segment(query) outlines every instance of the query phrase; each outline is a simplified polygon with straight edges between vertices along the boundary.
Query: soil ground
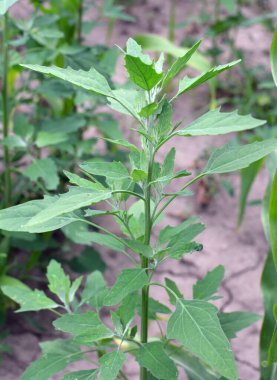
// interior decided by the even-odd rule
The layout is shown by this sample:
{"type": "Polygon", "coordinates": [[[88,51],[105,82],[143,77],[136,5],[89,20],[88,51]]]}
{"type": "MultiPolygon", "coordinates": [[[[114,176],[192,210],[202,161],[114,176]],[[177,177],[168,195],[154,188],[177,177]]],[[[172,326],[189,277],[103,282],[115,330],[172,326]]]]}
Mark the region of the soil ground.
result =
{"type": "MultiPolygon", "coordinates": [[[[190,296],[192,284],[209,270],[220,264],[226,267],[224,283],[219,293],[223,298],[216,302],[223,311],[253,311],[262,315],[263,311],[260,289],[260,279],[264,261],[267,254],[267,244],[263,233],[259,207],[247,207],[245,220],[239,232],[236,229],[239,188],[239,176],[235,174],[228,177],[235,190],[235,197],[230,197],[219,185],[216,192],[204,209],[199,204],[202,189],[198,187],[194,188],[197,195],[192,202],[189,198],[181,198],[175,201],[163,223],[173,225],[180,223],[188,216],[200,214],[207,228],[200,238],[205,247],[203,251],[181,261],[160,268],[157,273],[157,279],[162,280],[163,276],[170,277],[177,282],[186,296],[190,296]]],[[[26,328],[26,320],[23,324],[11,316],[10,325],[11,334],[6,341],[13,347],[13,354],[5,356],[0,369],[0,380],[18,380],[25,367],[39,355],[38,341],[54,338],[50,333],[35,334],[26,328]]],[[[111,44],[115,43],[124,47],[127,37],[141,33],[150,32],[166,36],[169,1],[150,0],[143,2],[138,2],[130,10],[136,18],[136,23],[117,23],[113,32],[111,44]]],[[[259,333],[261,322],[256,324],[240,333],[232,342],[237,360],[240,380],[259,380],[258,359],[259,333]]],[[[158,159],[162,160],[169,146],[175,146],[177,151],[176,170],[193,169],[201,154],[207,149],[224,144],[228,138],[206,138],[198,137],[191,139],[177,138],[159,153],[158,159]]],[[[271,34],[259,24],[250,28],[237,31],[239,44],[247,53],[246,59],[253,64],[260,60],[268,61],[271,34]]],[[[203,111],[202,107],[209,104],[209,93],[207,85],[181,98],[176,105],[175,115],[176,121],[185,115],[190,120],[203,111]]],[[[116,272],[126,264],[123,258],[112,252],[104,251],[103,254],[108,266],[106,276],[109,282],[113,281],[116,272]]],[[[178,21],[183,21],[187,15],[196,15],[200,6],[198,1],[178,1],[178,21]]],[[[267,175],[264,170],[257,179],[250,194],[250,200],[262,198],[267,182],[267,175]]],[[[88,43],[104,43],[104,29],[98,28],[89,36],[88,43]]],[[[130,379],[138,379],[137,367],[132,365],[128,368],[130,379]]],[[[46,327],[50,327],[50,317],[44,313],[40,313],[39,318],[46,327]]],[[[166,295],[155,289],[152,294],[160,299],[166,303],[166,295]]],[[[254,5],[245,10],[248,14],[258,14],[259,9],[254,5]]],[[[176,41],[180,42],[186,35],[181,28],[177,32],[176,41]]],[[[192,28],[185,30],[190,35],[202,33],[192,28]]],[[[122,71],[119,68],[115,78],[122,82],[122,71]]],[[[21,13],[22,9],[17,8],[13,11],[21,13]]],[[[154,325],[151,334],[157,333],[154,325]]],[[[73,369],[80,369],[76,364],[73,369]]],[[[212,1],[210,7],[212,13],[212,1]]],[[[87,18],[92,17],[88,13],[87,18]]]]}

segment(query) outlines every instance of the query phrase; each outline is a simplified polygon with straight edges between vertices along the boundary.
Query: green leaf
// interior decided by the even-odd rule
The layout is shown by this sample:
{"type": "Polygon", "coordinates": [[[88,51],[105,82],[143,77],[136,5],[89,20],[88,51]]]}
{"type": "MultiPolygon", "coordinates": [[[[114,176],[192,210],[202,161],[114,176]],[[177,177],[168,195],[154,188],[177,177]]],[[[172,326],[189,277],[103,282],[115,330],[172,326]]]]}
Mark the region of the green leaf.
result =
{"type": "MultiPolygon", "coordinates": [[[[184,255],[194,253],[192,252],[197,252],[202,251],[203,247],[203,245],[199,243],[195,242],[186,242],[180,241],[175,241],[177,242],[168,247],[161,251],[167,252],[168,256],[172,259],[179,260],[184,255]]],[[[199,232],[202,232],[203,225],[199,224],[199,228],[201,225],[201,231],[199,232]]],[[[156,253],[159,254],[159,253],[160,252],[156,253]]]]}
{"type": "Polygon", "coordinates": [[[69,297],[69,292],[71,284],[71,282],[69,276],[65,274],[63,268],[62,270],[61,264],[54,260],[51,260],[47,268],[47,278],[49,283],[48,287],[51,292],[59,297],[59,298],[64,304],[68,304],[69,300],[68,295],[69,297]]]}
{"type": "Polygon", "coordinates": [[[88,206],[92,204],[98,203],[111,197],[111,193],[108,191],[100,191],[84,188],[77,188],[71,187],[68,192],[59,196],[52,198],[52,204],[40,212],[29,220],[25,227],[26,229],[30,227],[33,228],[40,224],[51,220],[56,217],[81,208],[88,206]]]}
{"type": "Polygon", "coordinates": [[[156,102],[152,102],[154,103],[149,104],[141,109],[139,113],[140,116],[142,117],[147,118],[153,114],[157,107],[157,103],[156,102]]]}
{"type": "Polygon", "coordinates": [[[126,297],[124,298],[119,308],[118,309],[118,314],[124,327],[125,327],[134,319],[137,305],[138,305],[138,300],[139,300],[137,291],[133,293],[131,293],[126,297]]]}
{"type": "Polygon", "coordinates": [[[158,135],[159,137],[163,137],[165,136],[171,131],[172,127],[172,118],[173,110],[171,104],[166,100],[164,100],[162,107],[162,109],[158,119],[157,129],[158,131],[158,135]]]}
{"type": "Polygon", "coordinates": [[[251,164],[246,168],[242,169],[240,173],[240,197],[239,212],[237,224],[238,228],[241,225],[244,215],[247,202],[248,195],[253,183],[259,172],[264,163],[264,159],[261,159],[251,164]]]}
{"type": "Polygon", "coordinates": [[[61,216],[56,217],[44,223],[39,223],[32,227],[28,227],[26,226],[30,220],[40,212],[51,206],[56,199],[56,197],[51,197],[47,196],[41,200],[36,200],[27,202],[23,204],[11,207],[0,211],[0,229],[8,231],[16,231],[25,232],[36,233],[51,231],[58,229],[62,227],[79,219],[79,217],[72,213],[64,214],[61,216]]]}
{"type": "MultiPolygon", "coordinates": [[[[196,357],[186,350],[181,347],[177,347],[176,345],[172,345],[168,344],[166,347],[166,352],[178,366],[184,369],[188,377],[188,380],[214,380],[219,379],[219,376],[212,372],[210,368],[208,368],[196,357]]],[[[220,378],[222,380],[224,379],[221,376],[220,378]]]]}
{"type": "Polygon", "coordinates": [[[193,287],[193,299],[207,300],[211,299],[216,292],[217,292],[220,285],[223,280],[224,276],[224,268],[221,264],[214,269],[213,270],[208,272],[206,276],[201,280],[198,280],[194,286],[193,287]]]}
{"type": "MultiPolygon", "coordinates": [[[[262,275],[261,284],[264,306],[265,313],[260,336],[260,363],[266,363],[268,359],[268,352],[274,332],[276,325],[276,321],[273,313],[273,309],[276,302],[277,286],[277,277],[272,254],[273,253],[269,252],[266,260],[262,275]]],[[[265,366],[261,365],[260,369],[261,373],[261,378],[266,380],[269,379],[275,379],[276,370],[275,366],[265,366]]]]}
{"type": "Polygon", "coordinates": [[[275,303],[274,308],[274,315],[276,322],[275,328],[274,329],[273,336],[272,336],[269,348],[267,362],[268,365],[273,365],[271,364],[277,363],[277,303],[275,303]]]}
{"type": "Polygon", "coordinates": [[[103,140],[113,143],[113,144],[122,146],[127,148],[131,150],[131,151],[135,151],[139,152],[139,149],[133,144],[132,144],[126,140],[122,139],[115,139],[107,138],[103,138],[103,140]]]}
{"type": "MultiPolygon", "coordinates": [[[[168,288],[174,292],[177,297],[182,299],[184,298],[182,294],[177,286],[177,284],[172,280],[168,278],[165,278],[165,283],[167,287],[168,288]]],[[[170,291],[166,290],[169,297],[170,303],[173,305],[177,304],[176,303],[176,298],[170,291]]]]}
{"type": "Polygon", "coordinates": [[[131,240],[125,239],[124,242],[133,252],[140,254],[148,258],[153,257],[153,251],[152,247],[141,242],[137,240],[131,240]]]}
{"type": "Polygon", "coordinates": [[[174,134],[182,136],[198,136],[217,135],[228,134],[226,133],[237,132],[252,129],[265,124],[265,120],[260,120],[255,118],[250,115],[239,115],[238,111],[228,112],[220,112],[219,108],[208,112],[188,125],[188,126],[181,130],[179,130],[174,134]]]}
{"type": "Polygon", "coordinates": [[[110,290],[106,296],[103,303],[107,306],[111,306],[117,304],[122,300],[129,294],[134,292],[140,289],[144,286],[148,284],[148,278],[145,269],[124,269],[119,275],[115,284],[110,290]]]}
{"type": "Polygon", "coordinates": [[[54,161],[50,158],[47,158],[43,159],[37,159],[32,162],[22,173],[32,181],[36,181],[40,178],[44,181],[45,185],[48,190],[53,190],[57,189],[59,183],[58,170],[56,165],[54,161]]]}
{"type": "Polygon", "coordinates": [[[176,310],[168,321],[167,332],[168,339],[175,339],[185,346],[185,348],[197,356],[213,369],[226,378],[232,380],[237,380],[237,370],[229,342],[224,333],[220,325],[217,315],[217,308],[205,301],[197,300],[187,301],[178,299],[176,310]]]}
{"type": "Polygon", "coordinates": [[[127,70],[131,80],[138,86],[144,90],[149,91],[156,86],[163,76],[163,72],[157,72],[154,64],[148,56],[141,53],[141,48],[134,40],[130,39],[127,42],[127,53],[125,56],[125,66],[127,70]]]}
{"type": "Polygon", "coordinates": [[[182,56],[176,59],[176,60],[169,69],[166,74],[163,81],[163,87],[171,80],[180,73],[194,54],[196,52],[200,45],[202,41],[201,40],[196,43],[182,56]]]}
{"type": "Polygon", "coordinates": [[[273,258],[276,270],[277,272],[277,170],[276,170],[272,186],[270,198],[269,209],[269,218],[270,236],[270,240],[273,258]]]}
{"type": "Polygon", "coordinates": [[[242,169],[249,166],[252,163],[259,160],[267,155],[277,149],[277,139],[268,139],[261,142],[256,142],[251,144],[247,144],[242,146],[232,146],[228,144],[221,148],[215,150],[211,156],[204,171],[204,175],[208,175],[218,173],[226,173],[242,169]]]}
{"type": "Polygon", "coordinates": [[[177,93],[174,97],[173,99],[191,90],[192,89],[197,87],[223,72],[223,71],[228,70],[241,61],[239,60],[223,65],[220,65],[211,69],[206,72],[205,72],[194,78],[190,78],[186,75],[179,83],[179,89],[177,93]]]}
{"type": "Polygon", "coordinates": [[[174,236],[178,235],[185,230],[190,226],[193,225],[194,222],[198,219],[194,217],[190,217],[185,221],[181,223],[177,226],[171,227],[173,226],[168,226],[161,230],[159,234],[158,240],[158,244],[163,244],[167,242],[173,238],[174,236]]]}
{"type": "Polygon", "coordinates": [[[260,320],[260,316],[256,314],[247,312],[232,312],[228,313],[219,313],[218,315],[221,326],[224,332],[228,339],[232,339],[236,337],[236,333],[241,330],[246,328],[256,322],[260,320]]]}
{"type": "MultiPolygon", "coordinates": [[[[159,35],[151,34],[143,34],[141,35],[137,35],[134,37],[138,44],[142,46],[145,51],[162,52],[177,57],[182,57],[189,52],[190,49],[182,47],[178,47],[171,42],[167,39],[159,35]]],[[[188,62],[188,65],[200,71],[207,70],[209,69],[210,65],[208,61],[201,53],[195,52],[194,54],[188,62]]]]}
{"type": "Polygon", "coordinates": [[[17,310],[17,312],[36,311],[47,309],[54,309],[60,306],[55,302],[46,296],[44,292],[36,289],[34,291],[27,287],[25,288],[10,286],[2,286],[1,289],[4,294],[20,305],[20,309],[17,310]]]}
{"type": "Polygon", "coordinates": [[[98,251],[97,251],[92,247],[87,247],[83,250],[82,250],[80,254],[69,261],[68,262],[69,267],[75,272],[83,274],[92,272],[96,270],[98,270],[102,272],[104,272],[106,268],[106,265],[98,251]]]}
{"type": "Polygon", "coordinates": [[[72,372],[67,374],[63,376],[62,380],[96,380],[98,372],[96,369],[91,369],[93,370],[84,370],[72,372]]]}
{"type": "MultiPolygon", "coordinates": [[[[178,233],[173,236],[170,240],[168,244],[168,247],[173,249],[174,246],[177,250],[177,248],[188,243],[198,235],[205,230],[205,225],[201,223],[197,223],[189,225],[185,228],[184,228],[178,233]]],[[[189,249],[189,253],[190,252],[192,248],[194,250],[196,248],[195,243],[193,247],[186,247],[189,249]]],[[[185,223],[183,223],[183,228],[185,225],[185,223]]]]}
{"type": "Polygon", "coordinates": [[[135,182],[145,181],[147,178],[147,174],[144,170],[138,169],[134,169],[131,174],[132,180],[135,182]]]}
{"type": "Polygon", "coordinates": [[[56,133],[41,131],[39,132],[38,132],[36,140],[36,146],[39,148],[47,147],[53,145],[57,145],[68,140],[68,136],[64,133],[56,133]]]}
{"type": "Polygon", "coordinates": [[[104,325],[96,313],[90,311],[80,314],[67,314],[56,320],[53,323],[56,329],[73,335],[77,343],[86,345],[99,340],[113,337],[113,332],[104,325]]]}
{"type": "Polygon", "coordinates": [[[116,380],[119,372],[121,369],[123,365],[126,358],[124,353],[119,350],[104,354],[99,360],[100,366],[100,375],[99,380],[116,380]]]}
{"type": "Polygon", "coordinates": [[[35,361],[26,369],[21,378],[21,380],[47,380],[67,367],[70,363],[81,360],[83,358],[83,354],[79,347],[71,344],[69,340],[57,340],[59,341],[44,342],[42,346],[44,352],[42,357],[35,361]]]}
{"type": "Polygon", "coordinates": [[[177,368],[175,364],[168,356],[164,350],[164,346],[162,342],[153,342],[149,343],[143,344],[140,348],[136,357],[137,362],[139,363],[141,367],[146,368],[150,371],[155,378],[165,380],[172,380],[177,379],[178,373],[177,368]]]}
{"type": "Polygon", "coordinates": [[[80,165],[81,169],[82,169],[90,174],[98,176],[103,176],[109,179],[118,180],[124,180],[130,178],[128,171],[124,165],[120,162],[113,162],[95,161],[91,161],[89,162],[85,162],[80,165]]]}
{"type": "Polygon", "coordinates": [[[27,145],[25,141],[19,136],[15,135],[11,136],[10,136],[3,139],[0,143],[1,144],[11,149],[21,149],[26,150],[27,145]]]}
{"type": "Polygon", "coordinates": [[[63,118],[54,119],[50,119],[43,122],[41,127],[42,131],[46,132],[50,134],[67,134],[79,131],[81,127],[82,128],[86,126],[86,120],[83,116],[79,114],[75,114],[75,115],[63,117],[63,118]]]}
{"type": "Polygon", "coordinates": [[[55,66],[48,67],[44,66],[23,64],[22,66],[26,68],[37,72],[55,77],[66,81],[84,89],[95,93],[101,95],[108,97],[112,97],[112,91],[105,77],[93,68],[88,71],[78,70],[74,70],[70,67],[62,68],[55,66]]]}
{"type": "Polygon", "coordinates": [[[270,53],[271,69],[273,78],[276,86],[277,86],[277,29],[276,27],[274,34],[271,47],[270,53]]]}
{"type": "Polygon", "coordinates": [[[69,67],[65,68],[61,68],[54,66],[49,67],[37,65],[29,65],[21,65],[28,69],[58,78],[64,80],[77,86],[81,88],[97,94],[102,95],[106,97],[120,105],[126,112],[136,118],[140,123],[140,118],[133,106],[125,95],[116,91],[112,91],[105,77],[93,68],[88,71],[78,70],[74,70],[69,67]]]}
{"type": "Polygon", "coordinates": [[[81,295],[82,304],[88,304],[92,307],[98,309],[100,309],[103,305],[104,298],[107,292],[107,285],[105,280],[102,275],[98,270],[87,276],[87,280],[83,291],[81,295]]]}
{"type": "Polygon", "coordinates": [[[80,187],[83,187],[88,188],[94,190],[98,190],[100,191],[105,190],[105,187],[103,186],[99,183],[93,182],[84,178],[81,177],[73,173],[67,172],[69,171],[64,170],[64,174],[66,175],[69,180],[71,184],[74,184],[80,187]]]}
{"type": "Polygon", "coordinates": [[[15,4],[18,0],[2,0],[0,3],[0,15],[4,15],[9,9],[9,8],[15,4]]]}

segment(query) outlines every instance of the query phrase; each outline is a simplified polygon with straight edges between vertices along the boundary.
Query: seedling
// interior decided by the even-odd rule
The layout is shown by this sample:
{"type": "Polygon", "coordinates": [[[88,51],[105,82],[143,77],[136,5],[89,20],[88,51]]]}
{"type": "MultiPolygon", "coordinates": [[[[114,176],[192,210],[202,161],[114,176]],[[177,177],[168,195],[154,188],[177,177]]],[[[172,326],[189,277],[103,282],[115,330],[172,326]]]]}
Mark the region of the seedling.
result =
{"type": "Polygon", "coordinates": [[[0,211],[0,228],[10,231],[37,233],[54,230],[76,223],[84,223],[84,239],[93,234],[89,227],[96,227],[101,231],[97,241],[126,256],[130,263],[130,267],[121,271],[112,287],[108,287],[100,272],[94,272],[86,278],[84,288],[80,291],[82,276],[71,282],[57,262],[51,260],[47,273],[52,299],[41,291],[9,286],[1,287],[4,293],[21,305],[20,311],[52,310],[58,318],[53,323],[55,328],[71,335],[70,339],[42,343],[42,357],[33,363],[23,374],[22,380],[43,380],[66,368],[69,363],[83,359],[91,352],[98,353],[99,360],[89,370],[67,373],[62,379],[128,379],[124,369],[130,355],[134,357],[140,368],[140,380],[153,379],[175,380],[184,369],[189,377],[193,373],[202,379],[238,379],[237,371],[229,340],[235,337],[236,333],[259,318],[253,313],[221,313],[213,302],[218,298],[216,294],[224,275],[224,268],[219,265],[193,286],[193,299],[185,298],[175,282],[167,277],[161,282],[157,281],[156,272],[160,265],[196,252],[201,256],[202,244],[194,239],[206,228],[197,218],[190,218],[177,226],[169,226],[159,229],[159,220],[177,196],[187,197],[191,195],[189,187],[204,176],[225,173],[243,169],[276,149],[277,139],[271,139],[242,146],[228,144],[219,149],[215,149],[202,172],[196,176],[186,170],[174,171],[175,148],[170,149],[161,165],[156,160],[156,153],[172,138],[184,138],[184,148],[187,136],[222,135],[231,132],[236,132],[261,126],[264,122],[249,116],[241,116],[236,112],[223,113],[218,109],[208,112],[185,127],[182,122],[171,123],[175,99],[234,66],[236,62],[216,67],[193,78],[185,77],[180,81],[177,93],[173,96],[164,93],[166,86],[185,66],[200,44],[196,44],[183,56],[177,59],[168,70],[163,70],[163,55],[155,62],[142,52],[140,46],[130,38],[124,52],[126,69],[133,86],[132,90],[113,90],[103,76],[93,68],[87,71],[32,65],[23,65],[28,69],[59,78],[86,90],[104,96],[112,108],[133,118],[135,126],[134,131],[140,139],[140,147],[124,139],[108,139],[111,143],[123,146],[130,151],[129,163],[90,160],[80,165],[82,175],[65,172],[71,184],[67,193],[29,202],[0,211]],[[93,218],[107,215],[112,215],[121,228],[121,233],[116,236],[93,218]],[[157,287],[168,294],[170,308],[151,297],[152,287],[157,287]],[[161,332],[161,337],[152,336],[148,326],[151,320],[159,321],[161,332]],[[181,181],[179,191],[172,192],[169,186],[172,181],[181,181]],[[102,320],[104,308],[109,311],[110,321],[102,320]],[[90,207],[102,202],[110,207],[103,209],[90,207]],[[160,314],[165,314],[167,322],[160,322],[160,314]],[[157,240],[153,236],[153,229],[159,230],[157,240]],[[81,309],[86,304],[86,312],[81,309]]]}

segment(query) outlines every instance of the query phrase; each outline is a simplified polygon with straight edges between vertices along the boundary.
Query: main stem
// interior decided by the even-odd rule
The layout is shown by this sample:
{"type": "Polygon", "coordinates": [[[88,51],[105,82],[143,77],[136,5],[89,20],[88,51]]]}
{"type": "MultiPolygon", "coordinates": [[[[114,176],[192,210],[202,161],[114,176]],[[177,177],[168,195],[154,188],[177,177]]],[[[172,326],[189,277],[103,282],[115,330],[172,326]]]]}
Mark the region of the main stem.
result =
{"type": "MultiPolygon", "coordinates": [[[[152,179],[153,156],[150,152],[150,156],[148,168],[148,175],[146,183],[145,196],[145,230],[144,243],[148,245],[150,243],[152,226],[151,213],[151,187],[150,183],[152,179]]],[[[142,288],[141,305],[141,343],[147,343],[148,337],[148,314],[149,292],[149,285],[142,288]]],[[[147,257],[141,256],[141,267],[145,269],[147,274],[148,274],[149,261],[147,257]]],[[[140,380],[147,380],[148,376],[148,373],[146,368],[141,367],[140,372],[140,380]]]]}
{"type": "MultiPolygon", "coordinates": [[[[3,25],[3,39],[2,43],[3,49],[2,53],[3,55],[3,77],[2,100],[3,126],[3,137],[6,138],[9,136],[9,122],[10,124],[9,116],[8,93],[8,73],[9,69],[8,54],[8,16],[7,12],[4,16],[3,25]]],[[[11,181],[10,154],[8,146],[4,146],[4,206],[8,208],[11,204],[11,181]]]]}

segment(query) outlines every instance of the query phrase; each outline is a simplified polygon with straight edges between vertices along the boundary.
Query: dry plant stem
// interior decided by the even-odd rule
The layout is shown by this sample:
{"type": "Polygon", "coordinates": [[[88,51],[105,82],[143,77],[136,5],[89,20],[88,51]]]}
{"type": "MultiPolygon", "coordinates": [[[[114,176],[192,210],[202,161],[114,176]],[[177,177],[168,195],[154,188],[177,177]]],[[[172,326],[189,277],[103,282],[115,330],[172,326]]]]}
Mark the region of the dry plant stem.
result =
{"type": "MultiPolygon", "coordinates": [[[[3,39],[2,44],[3,48],[2,52],[3,56],[3,78],[2,101],[3,123],[3,137],[6,138],[9,136],[9,117],[8,94],[8,69],[9,71],[8,64],[9,66],[8,57],[8,16],[7,12],[4,16],[3,25],[3,39]]],[[[8,146],[4,146],[4,179],[5,183],[4,186],[4,206],[7,207],[11,206],[11,179],[10,158],[10,154],[8,146]]]]}

